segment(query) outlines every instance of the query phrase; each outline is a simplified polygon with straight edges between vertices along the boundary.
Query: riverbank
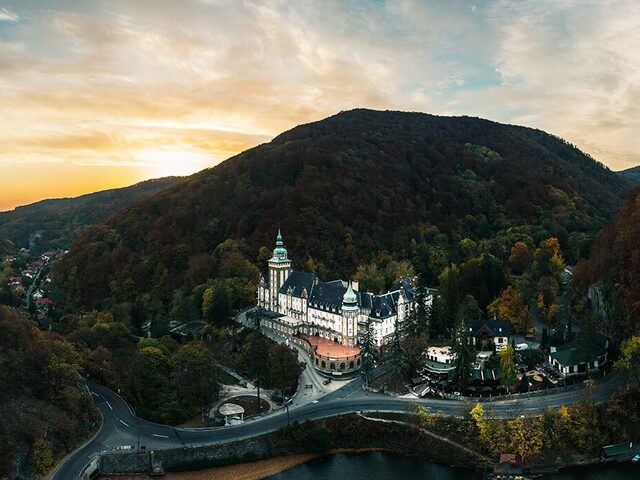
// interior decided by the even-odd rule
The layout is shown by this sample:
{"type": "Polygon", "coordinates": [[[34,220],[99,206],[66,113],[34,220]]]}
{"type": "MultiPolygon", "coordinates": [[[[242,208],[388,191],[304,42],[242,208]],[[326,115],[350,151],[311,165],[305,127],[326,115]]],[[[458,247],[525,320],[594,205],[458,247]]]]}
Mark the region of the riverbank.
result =
{"type": "MultiPolygon", "coordinates": [[[[342,454],[352,454],[389,451],[382,449],[334,449],[324,454],[301,454],[277,457],[239,464],[211,468],[189,472],[167,473],[161,478],[165,480],[257,480],[269,477],[314,460],[333,455],[342,454]]],[[[144,480],[152,478],[146,475],[133,475],[131,476],[118,476],[113,478],[119,480],[144,480]]],[[[111,480],[112,477],[104,476],[100,480],[111,480]]]]}
{"type": "MultiPolygon", "coordinates": [[[[312,454],[301,454],[281,457],[275,457],[258,461],[212,468],[189,472],[167,473],[162,477],[165,480],[257,480],[274,475],[320,457],[320,455],[312,454]]],[[[100,477],[101,480],[145,480],[151,478],[147,475],[127,475],[118,477],[104,476],[100,477]]]]}

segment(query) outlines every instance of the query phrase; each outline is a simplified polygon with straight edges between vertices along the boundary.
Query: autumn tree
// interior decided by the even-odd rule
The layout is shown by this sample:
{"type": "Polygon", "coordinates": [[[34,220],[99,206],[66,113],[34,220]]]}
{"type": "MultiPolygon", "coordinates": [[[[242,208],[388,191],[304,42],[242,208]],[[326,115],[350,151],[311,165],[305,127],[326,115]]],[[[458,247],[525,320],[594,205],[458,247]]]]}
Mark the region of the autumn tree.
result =
{"type": "Polygon", "coordinates": [[[546,325],[552,327],[558,326],[559,322],[559,315],[561,311],[561,306],[559,298],[559,283],[552,276],[543,276],[536,285],[537,295],[537,304],[536,304],[540,320],[546,325]]]}
{"type": "Polygon", "coordinates": [[[35,468],[40,474],[44,474],[52,468],[54,464],[54,457],[52,443],[43,438],[39,438],[34,442],[33,449],[33,464],[35,468]]]}
{"type": "Polygon", "coordinates": [[[620,349],[620,355],[618,359],[615,363],[615,368],[619,370],[623,370],[629,373],[630,380],[637,385],[640,385],[640,336],[634,336],[622,342],[620,349]]]}
{"type": "Polygon", "coordinates": [[[499,353],[500,359],[500,367],[502,372],[501,383],[507,390],[509,392],[518,385],[518,372],[516,364],[515,352],[512,346],[507,346],[504,350],[499,353]]]}
{"type": "Polygon", "coordinates": [[[528,268],[532,261],[532,254],[527,245],[523,241],[519,241],[514,244],[512,248],[509,256],[508,261],[514,273],[519,274],[523,274],[528,268]]]}
{"type": "Polygon", "coordinates": [[[127,391],[132,397],[141,415],[151,418],[157,419],[160,408],[170,388],[169,377],[170,373],[169,358],[161,348],[151,346],[141,347],[134,357],[128,375],[127,391]]]}
{"type": "Polygon", "coordinates": [[[500,319],[509,321],[514,332],[524,334],[528,334],[532,326],[528,309],[521,295],[513,286],[509,285],[502,293],[500,297],[490,304],[488,308],[489,313],[495,315],[500,319]]]}
{"type": "Polygon", "coordinates": [[[217,284],[208,288],[203,295],[203,302],[202,306],[203,316],[213,323],[219,325],[223,325],[227,323],[231,315],[231,302],[229,292],[223,284],[219,282],[217,284]]]}

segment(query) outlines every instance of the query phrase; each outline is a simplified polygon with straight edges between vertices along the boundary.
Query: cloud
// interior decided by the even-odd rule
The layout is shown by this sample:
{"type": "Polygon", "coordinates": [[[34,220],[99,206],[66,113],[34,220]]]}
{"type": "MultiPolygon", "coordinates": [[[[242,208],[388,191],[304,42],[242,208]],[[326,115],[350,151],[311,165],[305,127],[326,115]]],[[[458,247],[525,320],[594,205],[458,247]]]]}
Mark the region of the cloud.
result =
{"type": "MultiPolygon", "coordinates": [[[[248,0],[162,0],[71,2],[63,0],[7,0],[0,12],[0,127],[4,133],[0,163],[65,162],[100,165],[138,162],[142,151],[183,152],[201,160],[209,157],[211,165],[297,125],[353,107],[417,110],[438,114],[482,116],[505,122],[526,124],[559,134],[616,169],[640,162],[640,101],[640,4],[634,0],[603,1],[495,0],[485,2],[394,0],[375,2],[248,0]]],[[[167,158],[164,152],[147,158],[167,158]]]]}
{"type": "Polygon", "coordinates": [[[17,14],[6,8],[0,8],[0,22],[17,22],[20,20],[20,16],[17,14]]]}

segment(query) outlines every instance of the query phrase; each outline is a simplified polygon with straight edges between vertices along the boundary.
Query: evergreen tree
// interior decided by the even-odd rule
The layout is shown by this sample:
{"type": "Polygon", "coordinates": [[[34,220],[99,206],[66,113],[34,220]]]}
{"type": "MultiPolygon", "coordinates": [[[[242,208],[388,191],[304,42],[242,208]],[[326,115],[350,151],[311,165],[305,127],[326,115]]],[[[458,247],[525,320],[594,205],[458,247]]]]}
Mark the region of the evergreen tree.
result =
{"type": "Polygon", "coordinates": [[[361,374],[363,377],[365,382],[365,386],[368,386],[369,376],[375,365],[375,347],[370,322],[368,319],[367,322],[363,336],[362,336],[360,345],[361,349],[361,357],[362,361],[361,366],[361,374]]]}
{"type": "Polygon", "coordinates": [[[217,284],[207,289],[203,295],[203,305],[202,303],[203,316],[212,323],[219,325],[223,325],[229,322],[232,306],[229,291],[223,284],[217,282],[217,284]]]}
{"type": "Polygon", "coordinates": [[[151,321],[150,330],[151,336],[155,338],[160,338],[164,336],[169,334],[169,318],[166,314],[162,312],[155,315],[151,321]]]}
{"type": "Polygon", "coordinates": [[[240,356],[240,361],[244,368],[251,377],[255,378],[254,383],[257,389],[257,397],[258,413],[261,409],[261,398],[260,400],[261,387],[268,374],[267,364],[268,356],[268,350],[269,346],[267,338],[257,332],[253,332],[247,338],[240,356]]]}
{"type": "Polygon", "coordinates": [[[541,340],[540,345],[540,347],[543,351],[548,347],[549,341],[548,331],[547,327],[543,327],[541,340]]]}
{"type": "Polygon", "coordinates": [[[455,385],[460,391],[464,391],[471,381],[473,374],[473,365],[476,355],[475,349],[470,336],[465,334],[464,325],[461,321],[456,331],[453,349],[455,356],[454,364],[456,368],[455,373],[455,385]]]}
{"type": "Polygon", "coordinates": [[[415,300],[415,308],[413,309],[405,322],[404,330],[406,334],[415,337],[420,336],[424,334],[428,334],[430,319],[430,310],[426,304],[426,291],[425,287],[419,284],[416,291],[415,300]]]}
{"type": "Polygon", "coordinates": [[[447,320],[445,316],[443,302],[439,295],[435,295],[431,307],[429,310],[429,319],[428,321],[431,337],[441,337],[448,336],[447,327],[447,320]]]}
{"type": "Polygon", "coordinates": [[[391,372],[396,384],[403,379],[406,371],[407,361],[406,352],[402,344],[402,330],[396,318],[393,337],[389,348],[388,357],[392,368],[391,372]]]}

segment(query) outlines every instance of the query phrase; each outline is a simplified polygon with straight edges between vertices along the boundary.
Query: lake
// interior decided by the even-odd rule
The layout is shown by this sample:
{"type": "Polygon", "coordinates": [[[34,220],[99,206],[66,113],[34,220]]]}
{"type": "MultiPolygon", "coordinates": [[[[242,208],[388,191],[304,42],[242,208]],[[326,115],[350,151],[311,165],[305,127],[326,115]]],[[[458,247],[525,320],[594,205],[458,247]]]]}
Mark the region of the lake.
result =
{"type": "MultiPolygon", "coordinates": [[[[384,480],[392,478],[407,480],[419,479],[438,480],[482,480],[482,474],[464,469],[456,469],[446,466],[436,464],[414,457],[410,457],[384,452],[368,452],[357,454],[338,454],[325,457],[305,463],[270,477],[269,480],[337,480],[341,479],[356,480],[384,480]]],[[[629,462],[595,469],[583,469],[568,473],[564,473],[546,476],[544,480],[628,480],[640,478],[640,464],[634,464],[629,462]]]]}

